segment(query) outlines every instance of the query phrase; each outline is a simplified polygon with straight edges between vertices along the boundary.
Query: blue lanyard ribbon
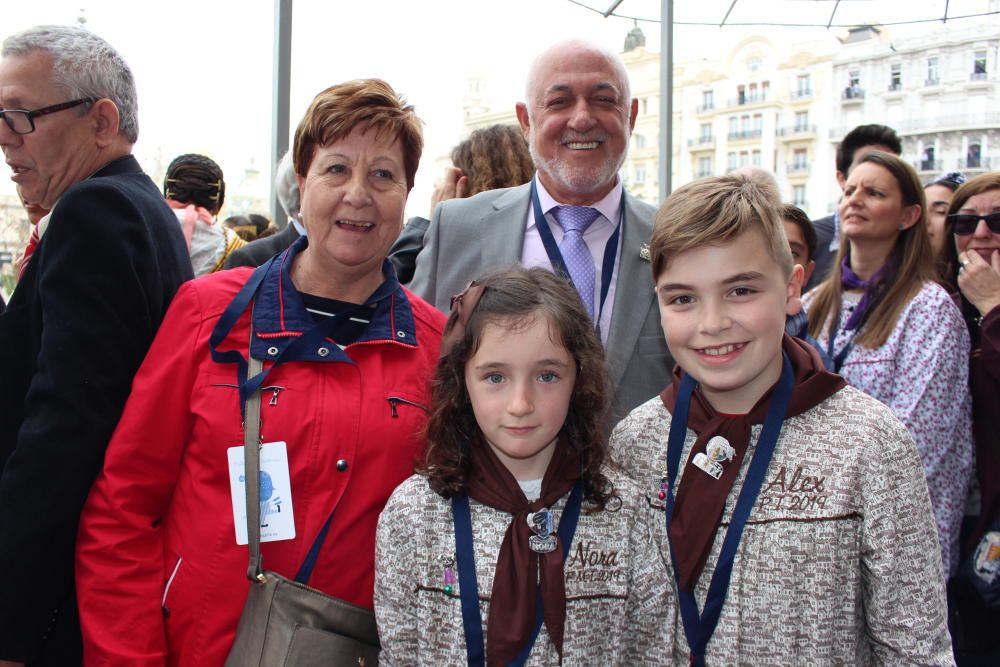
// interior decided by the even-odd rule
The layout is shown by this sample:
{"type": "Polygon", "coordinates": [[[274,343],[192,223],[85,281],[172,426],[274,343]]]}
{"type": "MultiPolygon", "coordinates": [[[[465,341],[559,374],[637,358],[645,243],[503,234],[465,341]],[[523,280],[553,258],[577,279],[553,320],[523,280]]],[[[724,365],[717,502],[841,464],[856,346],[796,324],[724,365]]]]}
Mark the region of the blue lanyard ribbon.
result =
{"type": "Polygon", "coordinates": [[[781,375],[775,389],[758,443],[732,515],[709,587],[704,610],[699,614],[694,592],[680,590],[680,582],[670,529],[674,503],[674,488],[685,440],[691,398],[697,382],[686,372],[681,380],[669,434],[666,503],[666,518],[667,538],[677,586],[684,631],[691,653],[691,664],[700,667],[705,664],[705,651],[719,620],[728,589],[737,550],[752,508],[758,496],[775,449],[794,386],[794,376],[789,358],[783,352],[783,363],[781,375]]]}
{"type": "MultiPolygon", "coordinates": [[[[485,652],[473,544],[471,517],[468,495],[455,495],[452,500],[457,556],[457,563],[460,597],[468,663],[469,667],[481,667],[485,665],[485,652]]],[[[582,503],[582,483],[579,479],[575,484],[562,514],[557,532],[563,551],[562,557],[565,564],[577,526],[582,503]]],[[[543,605],[540,590],[536,594],[536,619],[531,637],[510,665],[517,667],[525,664],[543,624],[543,605]]]]}
{"type": "MultiPolygon", "coordinates": [[[[573,282],[549,225],[548,220],[544,217],[537,191],[536,179],[531,180],[531,196],[535,223],[547,254],[554,271],[564,276],[573,282]]],[[[602,261],[600,302],[595,324],[599,328],[604,306],[607,298],[613,274],[621,228],[624,220],[625,195],[623,190],[618,223],[612,235],[606,243],[602,261]]]]}
{"type": "MultiPolygon", "coordinates": [[[[236,363],[241,413],[245,419],[245,403],[265,382],[271,371],[284,363],[301,358],[304,353],[315,348],[328,338],[332,336],[341,324],[343,317],[355,311],[351,310],[337,316],[328,318],[312,327],[286,346],[269,368],[253,377],[248,379],[248,362],[238,350],[221,351],[217,349],[229,334],[244,311],[250,306],[271,267],[281,255],[272,258],[256,269],[249,279],[228,305],[215,325],[209,340],[211,358],[218,363],[236,363]]],[[[358,306],[358,310],[384,297],[380,287],[364,304],[358,306]]],[[[252,342],[247,351],[250,355],[252,342]]]]}

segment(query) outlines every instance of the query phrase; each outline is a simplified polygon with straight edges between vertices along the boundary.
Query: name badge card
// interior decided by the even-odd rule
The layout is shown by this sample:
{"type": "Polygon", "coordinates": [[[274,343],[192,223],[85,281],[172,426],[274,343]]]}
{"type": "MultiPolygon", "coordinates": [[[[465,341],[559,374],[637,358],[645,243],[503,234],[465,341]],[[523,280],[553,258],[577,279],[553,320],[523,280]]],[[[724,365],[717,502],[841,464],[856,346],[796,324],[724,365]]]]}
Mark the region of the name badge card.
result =
{"type": "MultiPolygon", "coordinates": [[[[295,539],[295,529],[286,442],[272,442],[263,444],[260,451],[260,494],[260,543],[295,539]]],[[[227,449],[236,539],[238,545],[248,545],[244,450],[243,445],[227,449]]]]}

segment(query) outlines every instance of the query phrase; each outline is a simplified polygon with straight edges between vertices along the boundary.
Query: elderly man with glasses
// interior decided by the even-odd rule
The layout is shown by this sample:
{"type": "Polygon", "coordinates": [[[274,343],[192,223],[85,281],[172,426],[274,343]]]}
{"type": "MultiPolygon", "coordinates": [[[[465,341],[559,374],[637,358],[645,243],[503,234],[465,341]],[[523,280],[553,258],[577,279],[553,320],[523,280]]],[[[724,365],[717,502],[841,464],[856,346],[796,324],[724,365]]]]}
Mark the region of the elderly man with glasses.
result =
{"type": "Polygon", "coordinates": [[[52,211],[40,220],[25,255],[20,280],[0,318],[0,573],[0,665],[79,665],[82,661],[73,572],[74,542],[80,511],[103,460],[104,449],[119,418],[134,375],[178,286],[193,275],[177,219],[130,152],[137,138],[136,95],[132,71],[112,47],[85,29],[50,26],[30,29],[5,40],[0,55],[0,145],[24,203],[52,211]]]}

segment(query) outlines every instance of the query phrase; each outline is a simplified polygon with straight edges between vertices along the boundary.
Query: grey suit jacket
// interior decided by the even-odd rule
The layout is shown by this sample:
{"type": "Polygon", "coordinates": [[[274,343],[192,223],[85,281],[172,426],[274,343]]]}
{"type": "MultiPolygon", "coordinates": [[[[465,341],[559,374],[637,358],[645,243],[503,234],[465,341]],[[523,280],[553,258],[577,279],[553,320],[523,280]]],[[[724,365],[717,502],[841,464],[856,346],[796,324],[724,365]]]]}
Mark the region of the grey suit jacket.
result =
{"type": "MultiPolygon", "coordinates": [[[[448,313],[451,297],[464,289],[471,280],[489,270],[518,263],[521,259],[530,197],[530,183],[518,187],[483,192],[471,198],[447,200],[436,208],[424,239],[424,246],[417,257],[415,274],[408,288],[444,312],[448,313]]],[[[620,241],[621,251],[611,324],[606,349],[610,378],[615,391],[614,414],[616,419],[660,392],[669,382],[674,362],[666,346],[661,328],[649,261],[640,258],[640,248],[651,236],[654,208],[625,193],[625,218],[620,241]]]]}

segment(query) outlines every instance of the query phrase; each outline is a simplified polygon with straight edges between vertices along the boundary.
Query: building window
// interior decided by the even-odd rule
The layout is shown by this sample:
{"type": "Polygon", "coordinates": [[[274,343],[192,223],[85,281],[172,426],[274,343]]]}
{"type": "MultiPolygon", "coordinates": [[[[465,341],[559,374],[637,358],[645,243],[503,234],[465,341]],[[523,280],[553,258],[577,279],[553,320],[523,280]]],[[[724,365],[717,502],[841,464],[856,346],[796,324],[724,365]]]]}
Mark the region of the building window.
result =
{"type": "Polygon", "coordinates": [[[648,106],[648,99],[644,97],[644,98],[641,99],[641,111],[643,115],[647,114],[648,106]]]}
{"type": "Polygon", "coordinates": [[[809,74],[797,75],[797,80],[796,97],[806,97],[811,95],[811,83],[809,74]]]}
{"type": "Polygon", "coordinates": [[[636,184],[643,184],[645,181],[646,174],[644,165],[635,165],[635,176],[634,180],[636,184]]]}
{"type": "Polygon", "coordinates": [[[749,86],[749,91],[748,102],[752,103],[760,101],[760,98],[757,83],[750,83],[749,86]]]}
{"type": "Polygon", "coordinates": [[[761,150],[756,149],[751,152],[751,164],[755,166],[762,166],[762,157],[761,150]]]}
{"type": "Polygon", "coordinates": [[[808,130],[809,122],[808,111],[800,111],[795,113],[795,123],[794,128],[796,132],[803,132],[808,130]]]}
{"type": "Polygon", "coordinates": [[[769,92],[769,81],[762,81],[761,84],[761,101],[767,100],[769,92]]]}
{"type": "Polygon", "coordinates": [[[738,166],[737,159],[737,153],[733,151],[730,151],[727,156],[727,170],[730,171],[736,170],[738,166]]]}
{"type": "Polygon", "coordinates": [[[805,206],[805,191],[806,189],[804,185],[795,185],[792,189],[792,194],[793,204],[797,206],[801,207],[805,206]]]}
{"type": "Polygon", "coordinates": [[[931,57],[927,59],[927,77],[925,83],[928,86],[934,86],[939,84],[939,57],[931,57]]]}
{"type": "Polygon", "coordinates": [[[940,168],[935,163],[935,146],[928,146],[924,148],[920,166],[921,171],[933,171],[940,168]]]}
{"type": "Polygon", "coordinates": [[[646,140],[645,136],[637,133],[634,134],[634,138],[636,149],[642,149],[646,148],[646,140]]]}
{"type": "Polygon", "coordinates": [[[746,104],[746,89],[744,85],[737,85],[737,104],[742,105],[746,104]]]}
{"type": "Polygon", "coordinates": [[[985,80],[987,75],[987,54],[986,50],[976,50],[974,56],[972,78],[974,80],[985,80]]]}
{"type": "Polygon", "coordinates": [[[739,133],[739,120],[737,116],[730,116],[728,121],[729,127],[729,139],[737,138],[739,133]]]}
{"type": "Polygon", "coordinates": [[[864,92],[861,86],[860,71],[855,70],[849,72],[848,79],[848,84],[845,90],[845,99],[863,98],[864,92]]]}
{"type": "Polygon", "coordinates": [[[902,64],[893,64],[890,68],[890,76],[889,91],[898,91],[902,89],[902,76],[901,72],[902,68],[902,64]]]}
{"type": "Polygon", "coordinates": [[[746,167],[749,163],[749,151],[740,151],[739,156],[739,167],[746,167]]]}
{"type": "Polygon", "coordinates": [[[700,125],[700,136],[704,143],[710,141],[712,138],[712,123],[704,123],[700,125]]]}
{"type": "Polygon", "coordinates": [[[748,59],[747,64],[749,71],[754,72],[758,71],[761,67],[762,63],[761,57],[757,56],[753,56],[748,59]]]}
{"type": "Polygon", "coordinates": [[[804,148],[799,148],[794,150],[793,155],[792,172],[798,172],[805,171],[808,167],[808,150],[804,148]]]}
{"type": "Polygon", "coordinates": [[[712,110],[714,107],[714,94],[712,90],[702,90],[702,99],[701,110],[712,110]]]}
{"type": "Polygon", "coordinates": [[[712,175],[712,160],[710,156],[704,156],[698,158],[698,166],[697,177],[702,178],[712,175]]]}
{"type": "Polygon", "coordinates": [[[763,119],[762,114],[754,114],[752,121],[752,127],[751,136],[758,137],[762,135],[762,131],[763,119]]]}
{"type": "Polygon", "coordinates": [[[966,168],[971,169],[977,169],[982,167],[981,152],[981,144],[977,143],[970,143],[967,150],[966,163],[966,168]]]}

